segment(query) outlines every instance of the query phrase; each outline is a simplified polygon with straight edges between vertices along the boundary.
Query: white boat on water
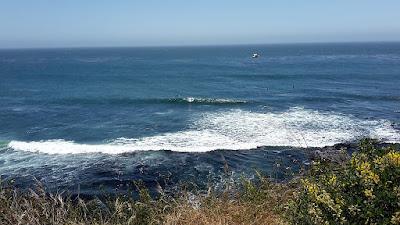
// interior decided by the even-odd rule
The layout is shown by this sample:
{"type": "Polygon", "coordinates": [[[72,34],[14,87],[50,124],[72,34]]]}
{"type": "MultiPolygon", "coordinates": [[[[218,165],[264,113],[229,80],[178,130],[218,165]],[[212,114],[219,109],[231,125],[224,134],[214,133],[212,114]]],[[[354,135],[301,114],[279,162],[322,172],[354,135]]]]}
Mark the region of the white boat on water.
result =
{"type": "Polygon", "coordinates": [[[257,53],[253,53],[252,58],[258,58],[259,56],[259,54],[257,53]]]}

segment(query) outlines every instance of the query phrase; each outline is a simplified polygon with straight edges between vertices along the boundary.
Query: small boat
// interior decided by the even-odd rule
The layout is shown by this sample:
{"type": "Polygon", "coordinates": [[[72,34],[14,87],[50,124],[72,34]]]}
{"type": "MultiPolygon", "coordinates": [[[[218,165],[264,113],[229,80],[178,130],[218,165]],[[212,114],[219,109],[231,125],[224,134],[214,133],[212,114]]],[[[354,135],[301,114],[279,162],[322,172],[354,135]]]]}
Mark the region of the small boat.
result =
{"type": "Polygon", "coordinates": [[[252,58],[258,58],[259,56],[259,54],[257,53],[253,53],[252,58]]]}

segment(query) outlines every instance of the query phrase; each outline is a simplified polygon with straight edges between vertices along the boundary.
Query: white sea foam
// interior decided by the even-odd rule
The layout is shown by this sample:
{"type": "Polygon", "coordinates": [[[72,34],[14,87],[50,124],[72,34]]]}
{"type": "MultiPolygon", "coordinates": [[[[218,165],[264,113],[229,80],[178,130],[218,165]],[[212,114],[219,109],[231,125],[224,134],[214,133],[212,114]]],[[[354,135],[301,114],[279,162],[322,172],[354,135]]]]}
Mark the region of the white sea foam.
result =
{"type": "Polygon", "coordinates": [[[219,149],[230,149],[234,150],[255,148],[259,146],[283,146],[306,147],[320,147],[332,145],[338,143],[353,141],[365,137],[376,138],[388,142],[400,142],[400,133],[392,127],[389,121],[383,120],[363,120],[347,115],[332,113],[326,113],[298,108],[293,108],[285,112],[275,113],[264,113],[236,110],[214,113],[204,113],[194,120],[190,129],[182,131],[135,139],[127,138],[120,138],[108,143],[100,144],[81,144],[70,141],[60,140],[52,140],[32,142],[11,141],[8,146],[17,150],[48,153],[48,154],[89,153],[100,152],[110,154],[116,154],[135,151],[158,150],[169,150],[187,152],[204,152],[219,149]]]}
{"type": "Polygon", "coordinates": [[[219,98],[206,98],[190,97],[187,97],[183,98],[173,98],[168,100],[171,102],[177,102],[192,103],[219,104],[228,104],[243,103],[247,103],[246,101],[242,100],[231,99],[219,98]]]}

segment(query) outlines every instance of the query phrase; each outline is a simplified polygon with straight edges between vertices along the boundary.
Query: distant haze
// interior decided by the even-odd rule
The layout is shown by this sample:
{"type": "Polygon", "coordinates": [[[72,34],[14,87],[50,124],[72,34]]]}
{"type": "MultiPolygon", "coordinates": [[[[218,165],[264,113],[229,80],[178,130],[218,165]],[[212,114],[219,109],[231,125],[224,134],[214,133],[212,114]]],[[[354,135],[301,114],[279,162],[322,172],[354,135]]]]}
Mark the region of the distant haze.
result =
{"type": "Polygon", "coordinates": [[[65,0],[61,1],[45,0],[24,1],[20,0],[1,0],[0,5],[0,48],[61,47],[129,46],[195,45],[246,44],[269,43],[316,42],[393,41],[400,41],[400,0],[337,0],[333,1],[323,0],[277,0],[273,1],[261,0],[246,1],[238,0],[210,0],[192,1],[178,0],[160,1],[152,0],[140,1],[120,0],[116,1],[104,0],[65,0]]]}

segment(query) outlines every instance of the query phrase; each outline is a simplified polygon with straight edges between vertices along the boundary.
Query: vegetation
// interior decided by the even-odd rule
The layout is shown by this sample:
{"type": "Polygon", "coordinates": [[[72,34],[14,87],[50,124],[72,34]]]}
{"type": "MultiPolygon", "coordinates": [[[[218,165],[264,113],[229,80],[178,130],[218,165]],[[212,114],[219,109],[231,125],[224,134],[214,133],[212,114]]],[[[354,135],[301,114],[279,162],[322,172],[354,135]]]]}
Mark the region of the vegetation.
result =
{"type": "Polygon", "coordinates": [[[400,224],[400,152],[392,147],[375,148],[376,144],[371,140],[366,139],[362,141],[358,152],[354,153],[350,160],[342,165],[333,164],[325,162],[318,162],[312,167],[308,176],[302,179],[300,193],[289,203],[290,209],[288,212],[290,220],[293,224],[400,224]]]}
{"type": "Polygon", "coordinates": [[[240,185],[231,186],[227,185],[225,190],[221,193],[214,193],[210,190],[207,194],[193,194],[186,191],[182,191],[174,197],[162,194],[154,200],[140,182],[136,183],[139,199],[134,199],[128,196],[115,196],[102,200],[98,199],[86,200],[66,196],[65,194],[55,194],[47,193],[42,186],[38,185],[34,190],[21,191],[8,184],[0,184],[0,224],[67,224],[71,225],[86,224],[98,225],[131,224],[400,224],[400,153],[392,147],[384,148],[375,148],[376,144],[369,140],[364,140],[360,145],[360,150],[352,156],[350,160],[340,163],[334,163],[325,161],[317,162],[302,176],[284,184],[274,183],[260,175],[255,181],[243,179],[240,185]]]}
{"type": "Polygon", "coordinates": [[[253,224],[285,224],[279,212],[283,209],[280,204],[287,201],[292,194],[291,190],[280,185],[271,183],[264,179],[256,186],[250,181],[243,181],[243,191],[227,190],[222,194],[194,195],[183,191],[179,197],[173,197],[162,195],[156,199],[152,199],[146,189],[137,184],[140,198],[136,200],[126,196],[119,196],[104,200],[97,199],[86,201],[78,198],[64,197],[60,194],[55,195],[46,193],[41,186],[27,192],[22,192],[10,187],[1,187],[0,192],[0,224],[18,224],[41,225],[45,224],[94,225],[111,225],[118,224],[122,225],[129,224],[135,225],[154,224],[253,224]]]}

